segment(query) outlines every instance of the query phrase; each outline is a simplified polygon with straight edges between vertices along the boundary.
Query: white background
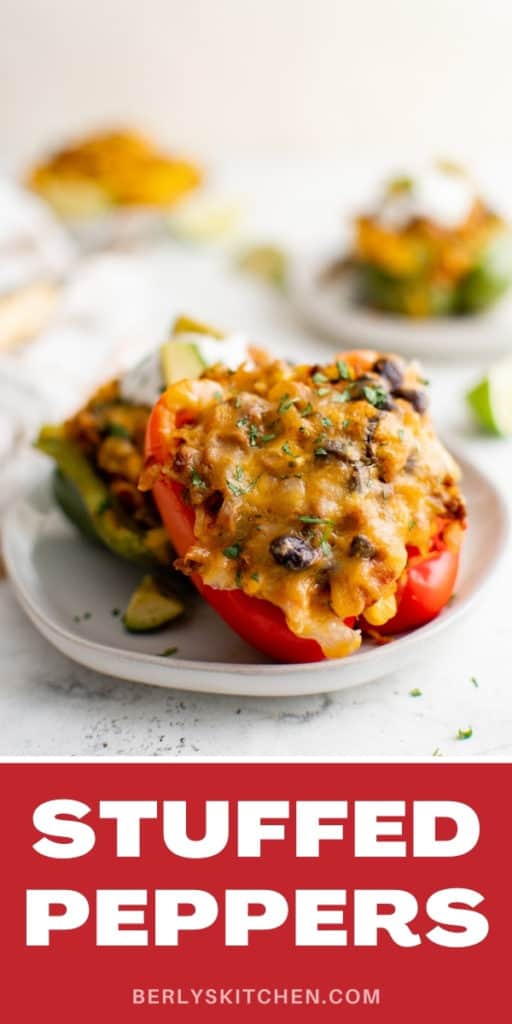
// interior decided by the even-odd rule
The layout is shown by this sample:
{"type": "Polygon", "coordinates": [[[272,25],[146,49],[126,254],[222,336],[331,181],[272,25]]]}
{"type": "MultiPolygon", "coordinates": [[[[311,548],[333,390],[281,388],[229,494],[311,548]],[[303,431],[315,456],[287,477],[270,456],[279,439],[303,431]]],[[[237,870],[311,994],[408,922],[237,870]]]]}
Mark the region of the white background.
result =
{"type": "Polygon", "coordinates": [[[442,153],[474,160],[492,151],[497,162],[512,151],[512,5],[509,0],[143,0],[2,0],[0,7],[0,135],[5,163],[16,166],[69,133],[117,121],[139,124],[169,144],[210,160],[223,155],[322,156],[402,155],[442,153]]]}

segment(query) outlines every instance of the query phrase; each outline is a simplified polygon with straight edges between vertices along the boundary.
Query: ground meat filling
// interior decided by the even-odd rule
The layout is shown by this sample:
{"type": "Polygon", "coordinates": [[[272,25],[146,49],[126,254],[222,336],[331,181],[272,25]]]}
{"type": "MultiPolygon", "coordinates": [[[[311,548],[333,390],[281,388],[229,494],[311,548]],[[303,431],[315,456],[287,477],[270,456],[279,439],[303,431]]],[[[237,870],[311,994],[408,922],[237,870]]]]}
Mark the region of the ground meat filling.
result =
{"type": "Polygon", "coordinates": [[[131,522],[142,530],[161,529],[161,522],[150,492],[143,494],[137,486],[143,463],[144,437],[150,410],[147,406],[137,405],[123,401],[120,392],[118,381],[113,381],[99,389],[84,407],[64,424],[64,436],[76,445],[85,455],[95,470],[108,485],[113,505],[120,514],[125,514],[131,522]]]}
{"type": "Polygon", "coordinates": [[[183,498],[195,508],[195,543],[178,565],[184,572],[198,572],[205,583],[221,589],[241,588],[247,594],[266,599],[283,609],[289,627],[299,636],[316,639],[328,657],[343,656],[357,649],[362,637],[351,621],[364,613],[374,626],[389,620],[396,611],[396,587],[407,563],[408,550],[427,555],[441,520],[460,523],[465,511],[458,488],[459,470],[436,436],[427,412],[426,388],[416,368],[389,354],[371,360],[338,360],[326,366],[292,366],[277,360],[253,367],[246,363],[234,373],[219,365],[210,369],[197,381],[180,382],[167,390],[165,401],[169,409],[169,459],[160,472],[183,485],[183,498]]]}

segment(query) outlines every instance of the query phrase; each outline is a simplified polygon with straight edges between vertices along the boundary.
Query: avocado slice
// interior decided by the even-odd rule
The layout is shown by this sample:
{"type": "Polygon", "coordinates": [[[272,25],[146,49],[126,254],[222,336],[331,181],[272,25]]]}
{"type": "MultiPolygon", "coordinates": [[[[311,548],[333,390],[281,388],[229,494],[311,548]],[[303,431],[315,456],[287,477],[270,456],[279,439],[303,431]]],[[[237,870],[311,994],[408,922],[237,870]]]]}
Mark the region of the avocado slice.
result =
{"type": "Polygon", "coordinates": [[[56,468],[53,478],[53,493],[58,503],[68,518],[87,539],[97,544],[101,543],[94,521],[82,498],[81,494],[77,486],[60,469],[56,468]]]}
{"type": "Polygon", "coordinates": [[[153,576],[146,574],[132,596],[123,618],[123,624],[128,631],[134,633],[152,632],[164,626],[182,614],[184,610],[184,604],[173,594],[163,590],[153,576]]]}
{"type": "Polygon", "coordinates": [[[195,320],[186,316],[179,316],[176,320],[173,326],[173,339],[182,333],[191,334],[201,334],[221,340],[225,339],[225,333],[211,326],[195,320]]]}
{"type": "Polygon", "coordinates": [[[79,530],[90,539],[100,542],[114,554],[146,569],[161,568],[173,575],[171,552],[163,526],[145,531],[132,526],[129,521],[118,513],[112,503],[107,485],[96,473],[78,446],[64,437],[59,427],[42,427],[35,447],[51,457],[57,463],[57,471],[54,478],[54,494],[64,512],[79,530]]]}
{"type": "Polygon", "coordinates": [[[460,281],[457,295],[458,311],[462,313],[469,313],[480,312],[492,306],[508,289],[512,282],[512,237],[507,233],[502,233],[491,241],[482,255],[479,264],[460,281]]]}
{"type": "Polygon", "coordinates": [[[191,342],[172,340],[163,344],[160,349],[162,370],[165,384],[168,387],[178,381],[186,379],[194,379],[200,377],[207,365],[201,354],[197,345],[191,342]]]}
{"type": "Polygon", "coordinates": [[[105,508],[109,501],[109,494],[108,487],[96,473],[79,447],[65,437],[63,430],[60,426],[43,426],[34,447],[43,452],[55,461],[62,475],[72,482],[79,493],[83,505],[89,516],[95,517],[105,508]]]}

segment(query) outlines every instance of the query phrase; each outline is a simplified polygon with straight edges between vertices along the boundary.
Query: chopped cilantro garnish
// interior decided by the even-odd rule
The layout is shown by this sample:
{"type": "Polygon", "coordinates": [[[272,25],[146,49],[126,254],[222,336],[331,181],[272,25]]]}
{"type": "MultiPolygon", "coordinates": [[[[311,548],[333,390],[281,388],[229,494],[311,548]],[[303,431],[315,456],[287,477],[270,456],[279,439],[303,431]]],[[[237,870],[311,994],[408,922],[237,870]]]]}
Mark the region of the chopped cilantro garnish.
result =
{"type": "Polygon", "coordinates": [[[196,470],[194,469],[191,475],[191,482],[194,487],[205,487],[205,482],[196,470]]]}
{"type": "Polygon", "coordinates": [[[328,382],[328,378],[322,371],[318,371],[313,374],[312,379],[315,384],[322,384],[328,382]]]}
{"type": "Polygon", "coordinates": [[[350,426],[351,422],[349,419],[344,419],[342,423],[342,427],[343,429],[347,429],[350,426]]]}
{"type": "Polygon", "coordinates": [[[213,395],[214,399],[219,402],[223,400],[223,395],[221,391],[215,391],[213,395]]]}
{"type": "Polygon", "coordinates": [[[341,360],[336,360],[336,366],[338,371],[339,379],[342,380],[351,380],[351,373],[349,368],[346,362],[341,360]]]}
{"type": "Polygon", "coordinates": [[[278,409],[279,415],[287,411],[295,404],[300,400],[297,398],[292,398],[286,393],[282,398],[278,409]]]}
{"type": "Polygon", "coordinates": [[[334,525],[332,520],[324,518],[308,515],[301,515],[298,517],[301,522],[313,524],[326,525],[332,526],[334,525]]]}
{"type": "Polygon", "coordinates": [[[475,688],[478,688],[479,686],[478,680],[477,680],[475,676],[471,676],[470,681],[475,688]]]}
{"type": "Polygon", "coordinates": [[[332,550],[327,540],[323,539],[320,544],[320,547],[325,557],[329,557],[331,554],[331,550],[332,550]]]}
{"type": "Polygon", "coordinates": [[[319,434],[315,440],[315,444],[316,446],[314,450],[314,456],[327,456],[328,452],[323,446],[323,443],[325,439],[325,434],[319,434]]]}
{"type": "Polygon", "coordinates": [[[237,427],[247,432],[249,439],[249,443],[251,447],[257,447],[259,438],[257,425],[249,421],[248,417],[243,417],[236,422],[237,427]]]}
{"type": "Polygon", "coordinates": [[[418,688],[414,688],[409,691],[409,695],[412,697],[417,697],[422,696],[422,690],[418,688]]]}
{"type": "Polygon", "coordinates": [[[301,414],[304,418],[310,415],[313,411],[313,407],[311,403],[312,402],[309,402],[302,411],[301,414]]]}
{"type": "Polygon", "coordinates": [[[293,452],[288,441],[282,445],[282,449],[283,453],[289,456],[293,457],[293,452]]]}
{"type": "Polygon", "coordinates": [[[322,416],[321,419],[322,426],[323,426],[327,428],[334,426],[333,422],[330,418],[326,416],[322,416]]]}
{"type": "Polygon", "coordinates": [[[464,728],[459,728],[457,732],[456,739],[459,740],[466,740],[472,737],[473,733],[473,730],[471,726],[464,728]]]}
{"type": "Polygon", "coordinates": [[[332,392],[330,388],[324,388],[326,387],[323,388],[319,388],[318,391],[318,396],[320,397],[324,397],[332,392]]]}
{"type": "Polygon", "coordinates": [[[260,577],[258,573],[253,573],[250,578],[254,581],[259,583],[260,577]]]}
{"type": "Polygon", "coordinates": [[[437,757],[442,756],[442,754],[439,747],[436,747],[433,752],[432,755],[433,757],[437,757]]]}
{"type": "Polygon", "coordinates": [[[243,486],[241,482],[244,478],[243,470],[241,466],[237,466],[235,470],[235,478],[237,482],[231,480],[227,480],[227,485],[232,494],[237,497],[243,496],[253,489],[259,479],[259,476],[248,482],[246,486],[243,486]]]}
{"type": "Polygon", "coordinates": [[[389,402],[389,396],[386,390],[380,387],[376,386],[365,385],[362,389],[362,393],[364,397],[370,404],[379,409],[387,406],[389,402]]]}
{"type": "Polygon", "coordinates": [[[241,549],[241,544],[234,544],[227,547],[223,550],[223,554],[230,559],[238,559],[241,549]]]}
{"type": "Polygon", "coordinates": [[[408,526],[409,531],[412,531],[417,525],[417,520],[413,518],[413,519],[410,520],[408,526]]]}
{"type": "Polygon", "coordinates": [[[236,426],[240,429],[247,431],[249,439],[249,443],[251,447],[257,447],[259,439],[258,429],[256,424],[250,422],[247,417],[243,417],[236,422],[236,426]]]}
{"type": "Polygon", "coordinates": [[[262,435],[260,439],[262,443],[267,443],[275,439],[277,434],[273,433],[269,433],[269,434],[262,435]]]}
{"type": "Polygon", "coordinates": [[[249,442],[251,447],[256,447],[258,442],[258,429],[255,424],[251,424],[249,428],[249,442]]]}
{"type": "Polygon", "coordinates": [[[332,401],[339,404],[344,404],[350,400],[350,393],[348,389],[342,392],[336,391],[332,394],[332,401]]]}

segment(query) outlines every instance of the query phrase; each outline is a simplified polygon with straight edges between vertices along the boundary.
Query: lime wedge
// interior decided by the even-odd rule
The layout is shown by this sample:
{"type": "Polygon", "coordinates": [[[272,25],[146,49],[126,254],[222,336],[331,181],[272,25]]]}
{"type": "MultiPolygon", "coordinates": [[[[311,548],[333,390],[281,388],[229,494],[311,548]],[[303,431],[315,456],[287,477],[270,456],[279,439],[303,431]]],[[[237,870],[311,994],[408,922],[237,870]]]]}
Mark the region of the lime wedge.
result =
{"type": "Polygon", "coordinates": [[[502,437],[512,435],[512,356],[494,365],[489,371],[488,375],[467,394],[467,401],[480,426],[487,431],[502,437]]]}

